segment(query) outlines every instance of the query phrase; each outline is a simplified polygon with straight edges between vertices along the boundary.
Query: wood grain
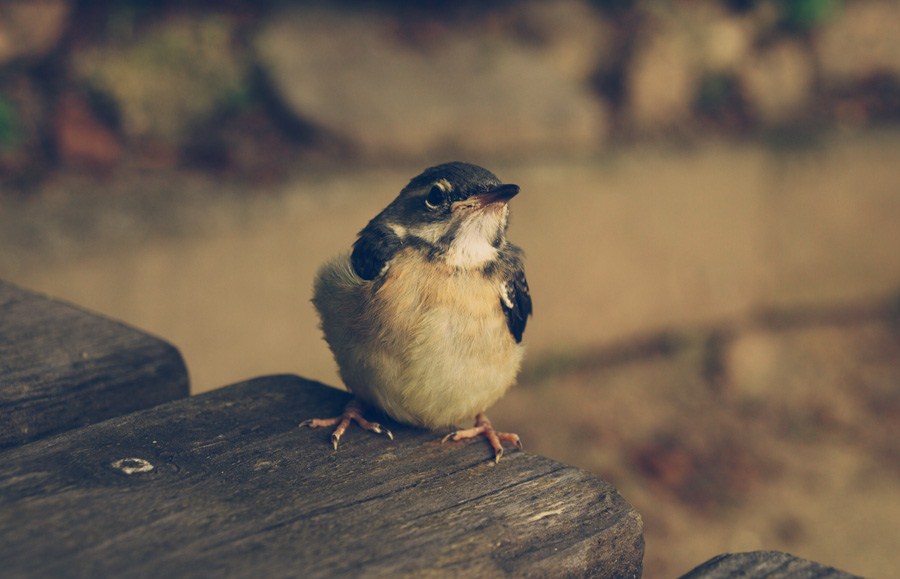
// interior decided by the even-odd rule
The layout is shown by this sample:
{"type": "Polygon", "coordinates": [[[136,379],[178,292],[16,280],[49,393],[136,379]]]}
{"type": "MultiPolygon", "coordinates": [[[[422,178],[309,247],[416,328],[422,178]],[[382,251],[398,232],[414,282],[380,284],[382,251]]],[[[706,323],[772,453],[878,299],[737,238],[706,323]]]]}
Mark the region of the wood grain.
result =
{"type": "Polygon", "coordinates": [[[273,375],[103,422],[5,452],[0,470],[0,559],[10,576],[154,576],[279,577],[380,576],[421,577],[456,575],[561,577],[565,576],[640,577],[643,547],[641,518],[611,485],[587,473],[526,452],[509,452],[498,465],[484,441],[439,444],[439,434],[382,421],[396,433],[395,441],[351,427],[336,452],[329,445],[329,431],[296,427],[300,419],[337,414],[347,400],[347,394],[295,377],[273,375]]]}
{"type": "Polygon", "coordinates": [[[682,579],[730,579],[736,577],[751,579],[853,579],[858,577],[840,570],[808,560],[798,558],[786,553],[775,551],[756,551],[744,553],[720,555],[699,566],[682,577],[682,579]]]}
{"type": "Polygon", "coordinates": [[[173,346],[123,324],[103,318],[67,304],[43,297],[0,280],[0,449],[13,447],[49,435],[187,396],[189,390],[187,372],[180,354],[173,346]]]}

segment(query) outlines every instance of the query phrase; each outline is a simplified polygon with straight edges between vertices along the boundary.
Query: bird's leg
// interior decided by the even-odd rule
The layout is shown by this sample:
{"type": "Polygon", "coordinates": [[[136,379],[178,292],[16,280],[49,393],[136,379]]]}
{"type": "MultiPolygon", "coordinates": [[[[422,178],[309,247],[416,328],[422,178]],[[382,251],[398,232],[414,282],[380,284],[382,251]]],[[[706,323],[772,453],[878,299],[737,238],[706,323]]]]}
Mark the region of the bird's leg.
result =
{"type": "Polygon", "coordinates": [[[318,418],[305,420],[298,425],[301,427],[308,427],[312,428],[337,426],[330,437],[335,450],[337,450],[340,439],[348,427],[351,421],[355,422],[363,429],[380,434],[386,434],[389,439],[393,440],[393,435],[389,430],[378,423],[366,420],[363,416],[364,404],[355,398],[347,403],[341,415],[336,417],[328,418],[318,418]]]}
{"type": "Polygon", "coordinates": [[[518,435],[514,433],[499,432],[494,430],[490,421],[484,412],[477,414],[475,424],[472,428],[465,429],[452,432],[444,437],[441,442],[443,443],[450,439],[457,441],[482,435],[487,438],[494,451],[495,459],[495,463],[498,463],[504,452],[502,445],[502,441],[508,442],[513,444],[520,450],[522,450],[522,444],[518,435]]]}

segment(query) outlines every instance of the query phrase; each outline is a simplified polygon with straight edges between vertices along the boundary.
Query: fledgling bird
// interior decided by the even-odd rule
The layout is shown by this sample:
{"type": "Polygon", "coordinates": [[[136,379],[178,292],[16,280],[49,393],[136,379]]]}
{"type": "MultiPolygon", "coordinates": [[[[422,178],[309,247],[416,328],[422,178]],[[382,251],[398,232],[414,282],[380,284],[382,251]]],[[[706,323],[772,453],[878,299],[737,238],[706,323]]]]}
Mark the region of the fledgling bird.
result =
{"type": "Polygon", "coordinates": [[[334,355],[344,384],[356,396],[338,417],[303,421],[301,427],[337,426],[331,438],[335,449],[351,420],[370,431],[393,437],[389,430],[362,417],[366,405],[375,406],[399,422],[435,430],[455,426],[475,416],[475,427],[451,432],[444,440],[487,436],[498,462],[503,453],[502,440],[522,448],[518,435],[495,431],[484,412],[514,383],[523,357],[522,338],[532,307],[521,250],[506,239],[510,199],[520,191],[518,185],[504,184],[491,172],[474,164],[454,162],[431,167],[412,179],[399,195],[360,232],[351,250],[322,265],[315,282],[313,302],[319,314],[325,338],[334,355]]]}

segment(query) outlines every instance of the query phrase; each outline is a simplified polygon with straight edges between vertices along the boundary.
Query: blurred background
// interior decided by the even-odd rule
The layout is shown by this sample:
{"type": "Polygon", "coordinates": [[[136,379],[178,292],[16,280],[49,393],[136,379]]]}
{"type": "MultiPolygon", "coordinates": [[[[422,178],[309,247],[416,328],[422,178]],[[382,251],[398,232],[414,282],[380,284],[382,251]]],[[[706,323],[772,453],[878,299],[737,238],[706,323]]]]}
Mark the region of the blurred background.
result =
{"type": "Polygon", "coordinates": [[[127,322],[169,340],[184,352],[195,394],[262,374],[290,372],[340,386],[308,297],[318,263],[349,246],[358,230],[424,167],[454,159],[481,163],[524,191],[512,204],[511,238],[525,249],[536,312],[526,335],[529,351],[520,382],[490,413],[496,425],[521,434],[528,449],[592,471],[616,485],[645,521],[647,577],[673,577],[722,552],[776,548],[867,576],[888,577],[900,566],[900,56],[900,3],[892,0],[642,0],[305,2],[5,0],[0,9],[0,278],[127,322]]]}

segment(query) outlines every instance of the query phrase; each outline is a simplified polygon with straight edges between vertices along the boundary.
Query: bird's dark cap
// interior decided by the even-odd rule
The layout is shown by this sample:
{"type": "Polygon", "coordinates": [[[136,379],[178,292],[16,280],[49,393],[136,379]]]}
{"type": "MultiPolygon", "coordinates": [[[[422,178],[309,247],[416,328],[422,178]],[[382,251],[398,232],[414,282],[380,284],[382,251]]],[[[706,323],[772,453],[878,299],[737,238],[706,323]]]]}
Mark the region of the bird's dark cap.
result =
{"type": "Polygon", "coordinates": [[[451,185],[453,192],[450,196],[456,200],[464,199],[471,195],[485,193],[501,184],[497,176],[488,170],[478,165],[462,162],[451,162],[428,168],[411,180],[407,188],[418,188],[425,187],[440,180],[445,180],[451,185]]]}

